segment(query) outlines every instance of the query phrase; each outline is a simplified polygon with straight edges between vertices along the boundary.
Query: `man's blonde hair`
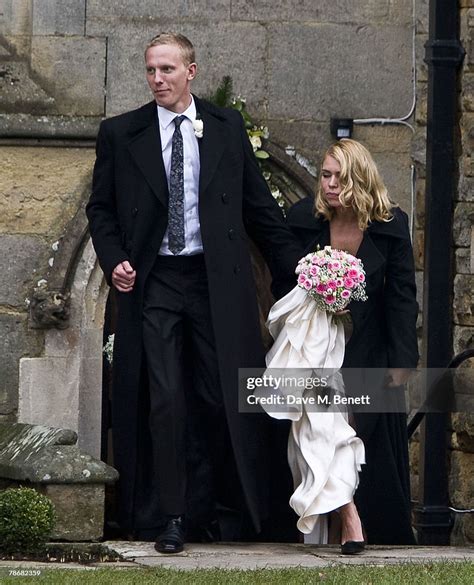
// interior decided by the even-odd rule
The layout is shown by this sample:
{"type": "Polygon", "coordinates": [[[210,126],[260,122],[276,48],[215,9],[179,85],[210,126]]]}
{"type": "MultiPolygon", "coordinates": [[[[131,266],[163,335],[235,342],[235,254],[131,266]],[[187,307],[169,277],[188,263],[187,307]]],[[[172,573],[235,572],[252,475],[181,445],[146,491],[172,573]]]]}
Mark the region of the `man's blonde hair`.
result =
{"type": "MultiPolygon", "coordinates": [[[[324,155],[320,171],[321,172],[326,157],[330,156],[338,162],[341,169],[339,179],[341,190],[339,198],[343,206],[352,208],[357,216],[359,228],[364,231],[371,221],[390,221],[392,217],[391,209],[397,206],[389,200],[387,191],[373,158],[367,148],[357,141],[350,139],[343,139],[331,145],[324,155]]],[[[322,187],[320,180],[316,194],[315,201],[315,211],[330,221],[336,211],[327,204],[322,187]]]]}
{"type": "Polygon", "coordinates": [[[174,45],[179,48],[185,65],[187,66],[195,62],[195,50],[193,45],[189,39],[182,34],[170,32],[161,32],[149,41],[145,49],[145,60],[146,58],[146,54],[149,48],[160,45],[174,45]]]}

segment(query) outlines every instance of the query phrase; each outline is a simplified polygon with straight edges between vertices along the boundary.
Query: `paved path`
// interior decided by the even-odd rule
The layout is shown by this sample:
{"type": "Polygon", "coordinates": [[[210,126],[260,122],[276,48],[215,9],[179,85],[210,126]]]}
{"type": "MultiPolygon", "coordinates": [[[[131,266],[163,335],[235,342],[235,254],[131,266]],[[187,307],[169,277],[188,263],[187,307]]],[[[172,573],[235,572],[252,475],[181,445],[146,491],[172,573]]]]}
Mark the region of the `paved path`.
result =
{"type": "Polygon", "coordinates": [[[158,566],[182,569],[212,568],[244,569],[298,567],[324,567],[336,564],[359,564],[382,565],[410,562],[434,562],[442,560],[458,561],[468,560],[474,563],[474,548],[405,546],[395,547],[371,546],[361,555],[350,556],[340,554],[340,546],[328,546],[296,544],[233,543],[201,544],[189,544],[183,553],[172,555],[163,555],[156,552],[152,543],[111,541],[103,544],[121,555],[127,560],[142,566],[158,566]]]}
{"type": "Polygon", "coordinates": [[[316,568],[338,565],[354,565],[365,564],[379,566],[410,562],[430,563],[443,560],[456,561],[468,560],[474,564],[474,547],[403,547],[369,546],[364,554],[354,556],[340,555],[339,546],[331,545],[242,543],[190,544],[183,553],[172,555],[161,555],[154,550],[153,543],[145,542],[111,541],[102,544],[123,556],[123,561],[119,562],[81,564],[77,563],[46,563],[30,561],[0,561],[0,577],[10,569],[38,569],[43,570],[60,568],[90,570],[106,566],[123,569],[145,567],[166,567],[180,569],[211,568],[234,569],[279,568],[299,567],[316,568]]]}

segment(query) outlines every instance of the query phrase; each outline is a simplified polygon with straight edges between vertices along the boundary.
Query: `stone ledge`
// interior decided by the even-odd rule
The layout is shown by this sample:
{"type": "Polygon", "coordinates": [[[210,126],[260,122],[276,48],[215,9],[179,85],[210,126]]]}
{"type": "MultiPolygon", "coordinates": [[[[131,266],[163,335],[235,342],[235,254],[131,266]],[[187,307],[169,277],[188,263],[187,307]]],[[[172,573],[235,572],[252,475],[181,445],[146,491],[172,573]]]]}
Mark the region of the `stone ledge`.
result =
{"type": "Polygon", "coordinates": [[[76,443],[77,435],[74,431],[19,423],[0,423],[0,489],[25,485],[30,486],[49,497],[54,504],[56,515],[56,523],[52,536],[54,538],[72,541],[98,540],[103,536],[105,484],[112,484],[119,478],[116,470],[88,454],[81,453],[76,443]]]}

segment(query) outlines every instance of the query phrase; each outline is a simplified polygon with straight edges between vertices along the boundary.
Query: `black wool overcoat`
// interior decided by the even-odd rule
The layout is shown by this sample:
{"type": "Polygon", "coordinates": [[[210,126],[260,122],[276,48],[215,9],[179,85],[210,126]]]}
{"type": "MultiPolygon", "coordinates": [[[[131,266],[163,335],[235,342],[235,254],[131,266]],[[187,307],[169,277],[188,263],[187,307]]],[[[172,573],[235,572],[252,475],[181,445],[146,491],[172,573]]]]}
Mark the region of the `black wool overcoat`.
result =
{"type": "MultiPolygon", "coordinates": [[[[277,296],[293,287],[295,266],[302,250],[288,227],[258,168],[240,113],[233,110],[218,108],[195,97],[196,107],[205,127],[200,143],[199,213],[212,317],[227,424],[239,480],[256,531],[268,512],[268,481],[266,465],[268,461],[267,419],[254,414],[240,414],[238,406],[238,368],[264,366],[264,351],[260,335],[255,286],[249,252],[249,237],[258,245],[273,275],[273,290],[277,296]]],[[[92,193],[86,209],[94,247],[108,283],[113,269],[120,261],[129,260],[137,273],[135,288],[132,293],[118,293],[118,319],[115,337],[112,416],[113,422],[114,463],[120,474],[120,517],[123,530],[133,530],[137,477],[142,471],[137,463],[140,454],[139,435],[145,422],[139,415],[140,376],[145,358],[142,349],[142,301],[145,282],[157,255],[167,226],[168,186],[162,157],[156,103],[151,102],[136,110],[103,121],[98,134],[92,193]]]]}
{"type": "MultiPolygon", "coordinates": [[[[366,274],[367,302],[352,301],[348,306],[353,321],[353,332],[346,346],[343,368],[366,368],[361,376],[370,375],[372,369],[395,368],[415,368],[418,362],[416,323],[418,311],[413,253],[406,213],[394,207],[392,220],[388,222],[372,222],[364,233],[363,239],[356,256],[362,260],[366,274]]],[[[363,467],[355,499],[370,542],[376,544],[409,544],[414,542],[410,519],[410,499],[406,420],[405,414],[393,412],[354,413],[356,429],[365,446],[367,463],[363,467]]],[[[330,244],[329,222],[321,217],[314,217],[314,200],[307,198],[295,204],[288,213],[287,222],[304,247],[305,254],[330,244]]]]}

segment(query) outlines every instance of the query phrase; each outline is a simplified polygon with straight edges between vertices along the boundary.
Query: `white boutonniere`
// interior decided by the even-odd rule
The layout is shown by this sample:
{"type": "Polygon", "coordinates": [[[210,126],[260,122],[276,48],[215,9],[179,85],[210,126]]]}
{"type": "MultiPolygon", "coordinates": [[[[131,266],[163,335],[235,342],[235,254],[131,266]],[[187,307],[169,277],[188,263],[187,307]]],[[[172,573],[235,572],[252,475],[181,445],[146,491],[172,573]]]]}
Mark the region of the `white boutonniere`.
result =
{"type": "Polygon", "coordinates": [[[196,118],[192,123],[193,125],[194,133],[197,138],[201,138],[203,137],[204,125],[202,119],[198,118],[196,118]]]}

